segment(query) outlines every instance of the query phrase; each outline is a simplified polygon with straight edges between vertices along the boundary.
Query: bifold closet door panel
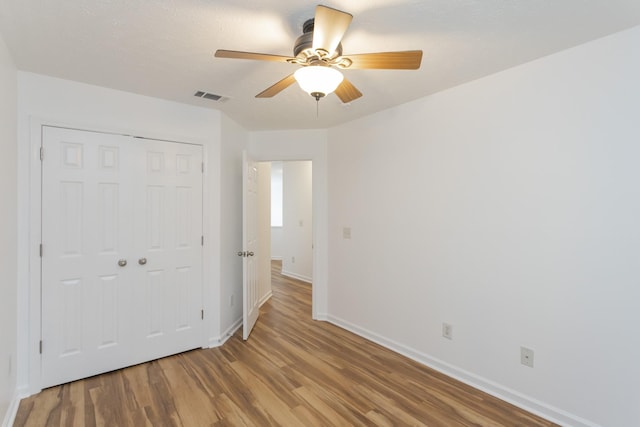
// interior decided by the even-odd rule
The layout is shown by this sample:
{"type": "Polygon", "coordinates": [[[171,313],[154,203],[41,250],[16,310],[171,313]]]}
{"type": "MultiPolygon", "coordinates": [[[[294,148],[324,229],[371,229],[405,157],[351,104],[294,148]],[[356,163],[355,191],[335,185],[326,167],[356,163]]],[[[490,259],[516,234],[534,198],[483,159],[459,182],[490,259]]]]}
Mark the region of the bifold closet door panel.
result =
{"type": "Polygon", "coordinates": [[[202,175],[202,146],[148,140],[141,143],[144,148],[145,167],[138,170],[143,173],[136,179],[140,184],[136,189],[135,205],[136,243],[140,258],[136,260],[138,275],[136,281],[138,294],[136,300],[141,302],[138,313],[140,322],[139,338],[145,342],[143,348],[150,358],[157,358],[194,348],[193,342],[200,343],[202,332],[202,175]]]}
{"type": "Polygon", "coordinates": [[[133,297],[126,266],[120,266],[119,261],[130,257],[133,244],[133,225],[129,219],[133,217],[130,158],[127,153],[130,140],[122,136],[48,127],[43,128],[42,198],[42,329],[43,351],[42,361],[43,387],[66,382],[110,370],[127,363],[128,351],[132,338],[128,317],[133,297]]]}

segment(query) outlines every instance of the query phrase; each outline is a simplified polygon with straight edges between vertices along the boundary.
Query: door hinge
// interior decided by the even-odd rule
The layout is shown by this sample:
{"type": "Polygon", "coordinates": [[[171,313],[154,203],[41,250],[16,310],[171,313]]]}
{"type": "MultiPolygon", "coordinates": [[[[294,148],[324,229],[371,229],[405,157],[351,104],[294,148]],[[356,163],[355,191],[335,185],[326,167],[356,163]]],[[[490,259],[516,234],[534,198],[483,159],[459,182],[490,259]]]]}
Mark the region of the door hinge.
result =
{"type": "Polygon", "coordinates": [[[201,239],[201,246],[204,246],[204,237],[202,234],[201,239]]]}
{"type": "Polygon", "coordinates": [[[42,242],[39,246],[39,255],[42,259],[43,255],[43,247],[42,242]]]}
{"type": "Polygon", "coordinates": [[[43,161],[44,155],[44,149],[41,145],[39,153],[40,159],[42,161],[43,161]]]}
{"type": "Polygon", "coordinates": [[[42,354],[43,350],[43,342],[41,339],[39,342],[39,353],[42,354]]]}
{"type": "Polygon", "coordinates": [[[204,317],[204,310],[201,310],[201,318],[203,321],[204,317]]]}

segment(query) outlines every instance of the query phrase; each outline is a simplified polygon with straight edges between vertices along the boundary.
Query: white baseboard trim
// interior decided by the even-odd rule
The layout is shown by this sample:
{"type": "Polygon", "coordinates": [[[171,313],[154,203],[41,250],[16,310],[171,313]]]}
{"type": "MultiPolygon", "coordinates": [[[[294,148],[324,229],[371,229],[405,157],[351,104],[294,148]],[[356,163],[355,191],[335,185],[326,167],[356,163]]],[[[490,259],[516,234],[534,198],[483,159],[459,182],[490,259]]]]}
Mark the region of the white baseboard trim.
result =
{"type": "MultiPolygon", "coordinates": [[[[313,319],[313,320],[320,321],[325,321],[327,322],[334,323],[329,321],[329,316],[325,313],[318,313],[313,319]]],[[[345,327],[344,329],[346,329],[345,327]]]]}
{"type": "Polygon", "coordinates": [[[13,426],[19,407],[20,402],[22,397],[27,397],[17,390],[16,391],[8,407],[3,420],[2,427],[9,427],[13,426]]]}
{"type": "Polygon", "coordinates": [[[221,346],[232,336],[233,336],[236,331],[242,327],[242,317],[235,322],[225,331],[221,335],[217,337],[213,337],[209,339],[209,348],[213,348],[221,346]]]}
{"type": "MultiPolygon", "coordinates": [[[[326,315],[326,321],[354,333],[444,374],[520,408],[563,426],[584,427],[602,427],[597,424],[528,396],[487,379],[435,358],[351,323],[331,315],[326,315]]],[[[321,321],[321,316],[318,316],[321,321]]]]}
{"type": "Polygon", "coordinates": [[[259,307],[260,307],[264,304],[271,298],[273,294],[272,291],[270,291],[262,297],[259,302],[259,307]]]}
{"type": "Polygon", "coordinates": [[[273,261],[282,261],[283,259],[283,257],[281,256],[272,256],[271,259],[273,261]]]}
{"type": "Polygon", "coordinates": [[[295,273],[290,272],[283,269],[281,273],[282,275],[296,279],[310,284],[312,283],[312,278],[305,276],[299,275],[295,273]]]}

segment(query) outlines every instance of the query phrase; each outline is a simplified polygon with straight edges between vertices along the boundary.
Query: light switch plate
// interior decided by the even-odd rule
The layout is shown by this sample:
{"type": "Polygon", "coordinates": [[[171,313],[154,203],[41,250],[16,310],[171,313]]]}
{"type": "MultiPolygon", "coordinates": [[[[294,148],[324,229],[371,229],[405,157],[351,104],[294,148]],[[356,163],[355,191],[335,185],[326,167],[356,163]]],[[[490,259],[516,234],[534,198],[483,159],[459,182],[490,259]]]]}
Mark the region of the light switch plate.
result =
{"type": "Polygon", "coordinates": [[[351,239],[351,228],[349,227],[344,227],[343,230],[343,239],[351,239]]]}
{"type": "Polygon", "coordinates": [[[453,329],[452,325],[447,323],[443,323],[442,326],[442,336],[447,339],[452,340],[452,337],[453,329]]]}

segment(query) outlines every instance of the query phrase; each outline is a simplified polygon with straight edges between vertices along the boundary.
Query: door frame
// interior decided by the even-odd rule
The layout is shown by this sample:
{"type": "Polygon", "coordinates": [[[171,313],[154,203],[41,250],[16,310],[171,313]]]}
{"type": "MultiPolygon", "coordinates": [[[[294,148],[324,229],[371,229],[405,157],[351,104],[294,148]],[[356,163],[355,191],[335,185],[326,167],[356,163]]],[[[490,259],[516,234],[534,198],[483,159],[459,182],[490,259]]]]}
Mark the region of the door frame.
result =
{"type": "Polygon", "coordinates": [[[328,300],[328,238],[329,234],[328,227],[328,182],[327,151],[326,146],[313,148],[296,146],[296,148],[291,148],[285,144],[266,144],[262,141],[255,144],[250,143],[247,150],[255,162],[292,161],[312,161],[312,235],[313,242],[312,299],[312,320],[325,321],[331,320],[327,310],[328,300]]]}
{"type": "MultiPolygon", "coordinates": [[[[27,319],[28,337],[19,342],[18,354],[27,354],[27,367],[18,367],[28,382],[17,391],[22,398],[40,392],[42,388],[42,377],[40,343],[42,335],[42,319],[41,315],[42,299],[41,287],[42,277],[42,267],[40,253],[40,244],[42,240],[42,166],[40,155],[43,136],[42,127],[47,126],[110,134],[124,135],[178,143],[184,143],[202,146],[204,167],[202,195],[203,199],[203,232],[205,244],[202,253],[203,259],[202,284],[203,306],[205,313],[214,313],[216,308],[209,289],[203,284],[212,282],[214,278],[211,269],[205,267],[204,259],[208,259],[215,254],[213,245],[205,243],[210,241],[211,231],[205,219],[210,215],[209,201],[211,190],[208,175],[207,161],[209,148],[204,141],[194,141],[188,137],[167,139],[147,131],[140,131],[128,129],[107,129],[79,123],[73,123],[33,116],[29,116],[29,145],[28,150],[19,150],[19,156],[29,155],[24,164],[28,165],[28,205],[29,217],[27,230],[23,230],[28,236],[28,247],[21,251],[20,245],[18,251],[20,256],[25,250],[29,252],[25,265],[18,264],[19,280],[28,283],[28,294],[25,301],[20,292],[18,298],[18,312],[19,322],[27,319]]],[[[200,339],[201,348],[208,348],[210,344],[208,337],[213,335],[211,322],[204,322],[200,339]]]]}

